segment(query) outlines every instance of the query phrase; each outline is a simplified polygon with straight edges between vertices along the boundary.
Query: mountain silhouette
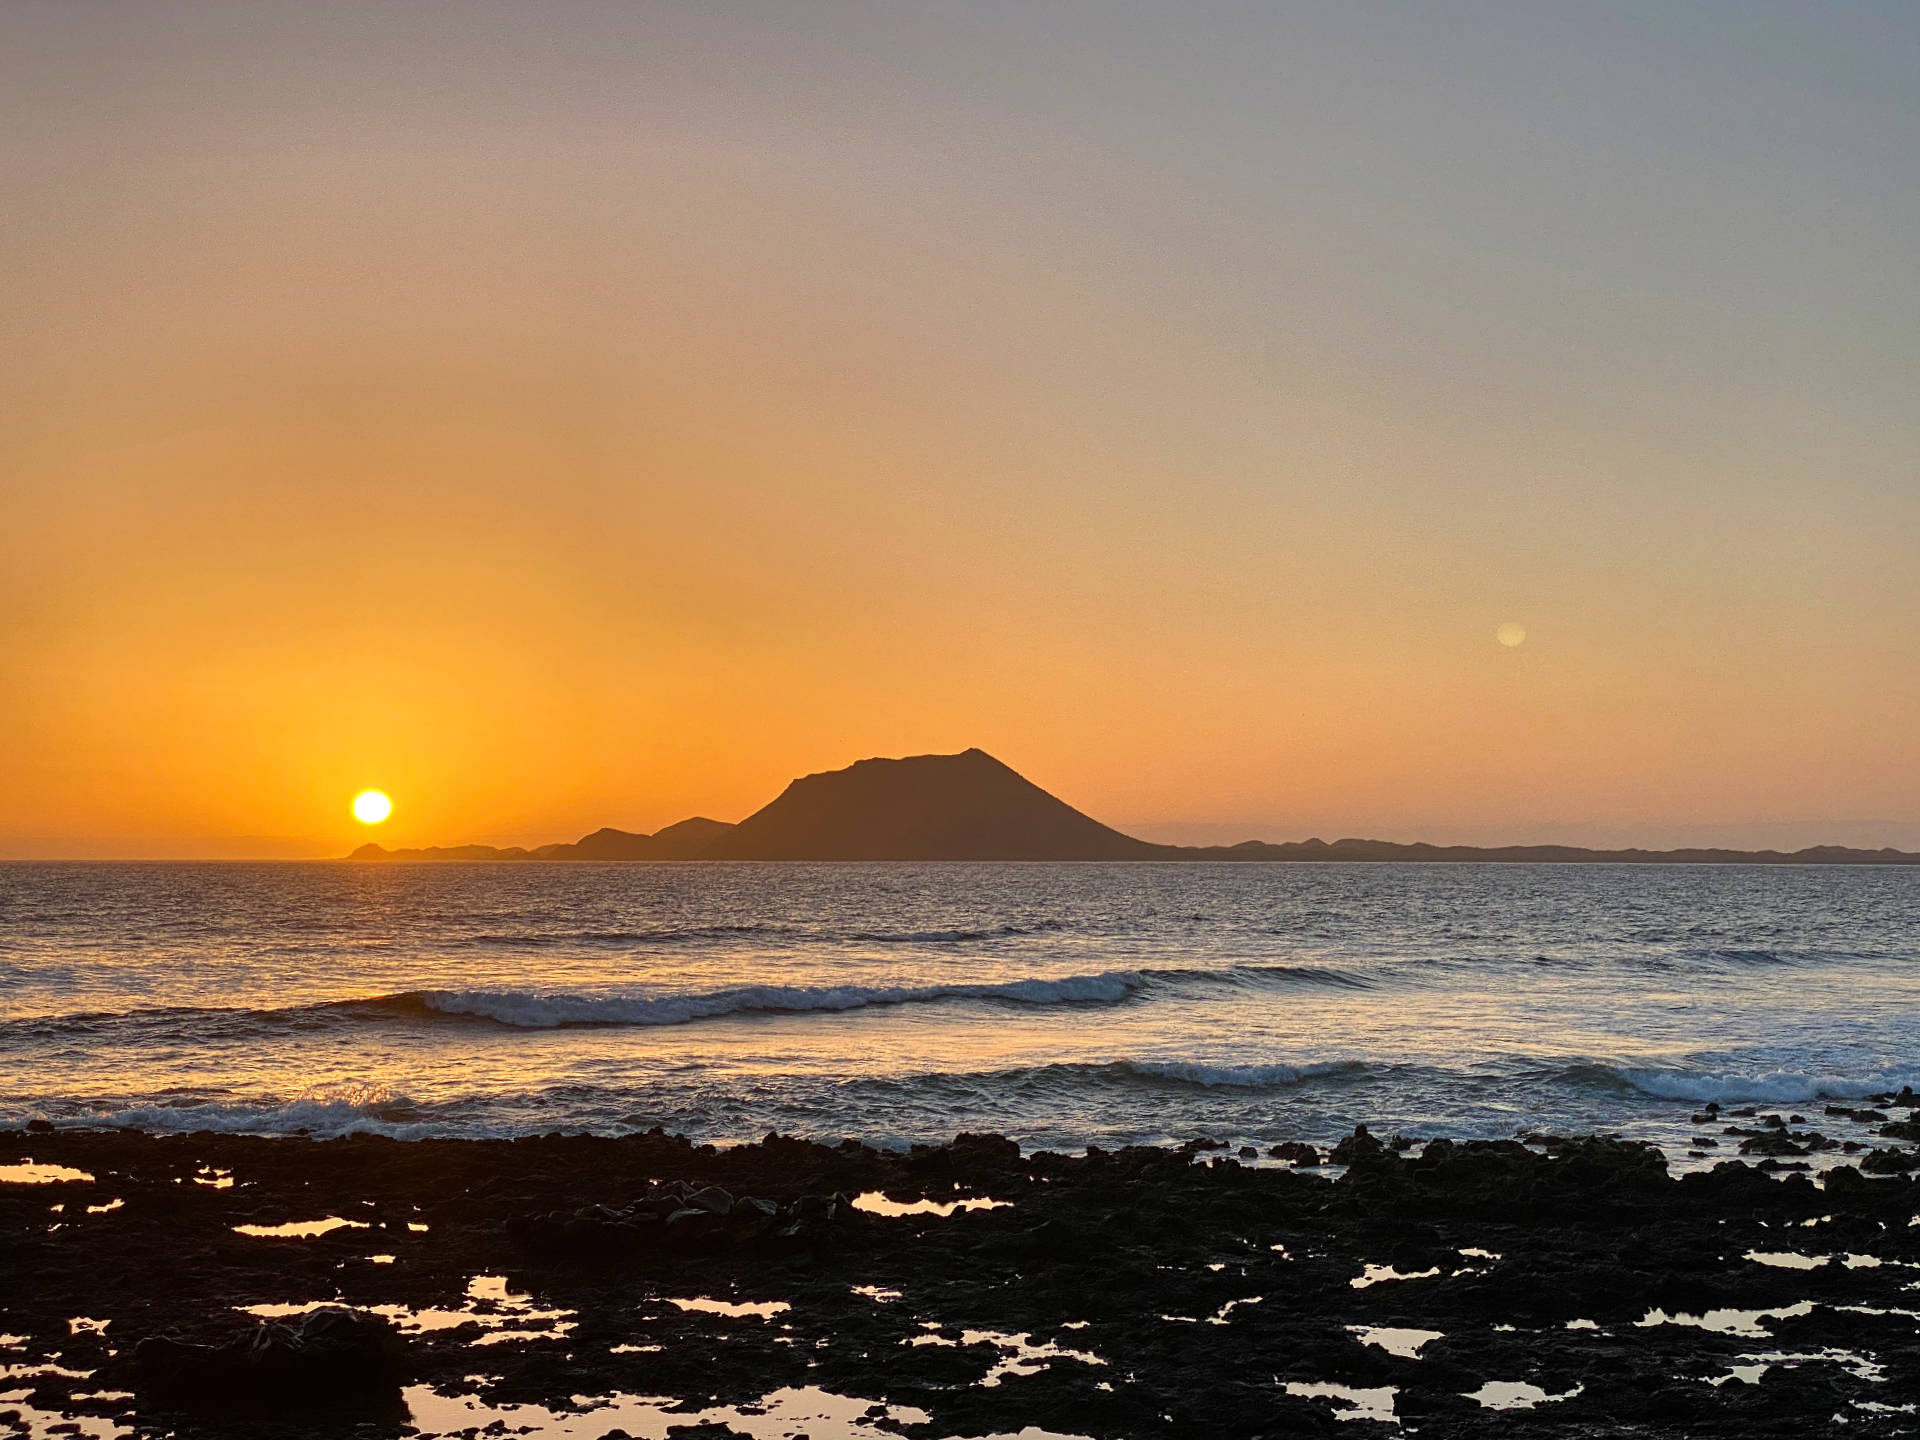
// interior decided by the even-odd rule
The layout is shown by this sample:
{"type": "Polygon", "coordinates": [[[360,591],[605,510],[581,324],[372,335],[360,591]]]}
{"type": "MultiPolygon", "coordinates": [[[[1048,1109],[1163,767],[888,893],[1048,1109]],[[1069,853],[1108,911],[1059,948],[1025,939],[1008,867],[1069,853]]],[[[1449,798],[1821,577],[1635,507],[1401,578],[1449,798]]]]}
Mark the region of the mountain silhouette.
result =
{"type": "Polygon", "coordinates": [[[702,859],[717,837],[734,828],[731,824],[696,816],[651,834],[623,831],[609,827],[593,832],[576,842],[548,844],[534,848],[476,845],[390,850],[371,842],[356,849],[349,859],[448,862],[529,861],[629,861],[702,859]]]}
{"type": "Polygon", "coordinates": [[[1350,839],[1196,847],[1157,845],[1125,835],[1069,806],[977,747],[957,754],[862,760],[846,768],[797,778],[772,802],[736,825],[695,816],[649,835],[605,827],[570,844],[501,848],[479,845],[389,851],[374,842],[361,846],[348,858],[365,861],[591,861],[738,860],[1085,861],[1108,860],[1323,862],[1774,864],[1920,864],[1920,855],[1891,849],[1865,850],[1823,845],[1794,852],[1701,849],[1668,851],[1583,849],[1563,846],[1466,847],[1350,839]]]}
{"type": "Polygon", "coordinates": [[[804,860],[1092,860],[1156,858],[1165,848],[1129,837],[1072,808],[976,747],[958,754],[863,760],[845,769],[810,775],[793,781],[777,799],[716,838],[708,854],[713,858],[804,860]]]}
{"type": "Polygon", "coordinates": [[[530,858],[538,860],[622,861],[639,860],[678,860],[703,858],[716,839],[734,827],[726,823],[701,817],[695,817],[664,828],[650,835],[603,828],[571,844],[542,846],[530,852],[530,858]]]}

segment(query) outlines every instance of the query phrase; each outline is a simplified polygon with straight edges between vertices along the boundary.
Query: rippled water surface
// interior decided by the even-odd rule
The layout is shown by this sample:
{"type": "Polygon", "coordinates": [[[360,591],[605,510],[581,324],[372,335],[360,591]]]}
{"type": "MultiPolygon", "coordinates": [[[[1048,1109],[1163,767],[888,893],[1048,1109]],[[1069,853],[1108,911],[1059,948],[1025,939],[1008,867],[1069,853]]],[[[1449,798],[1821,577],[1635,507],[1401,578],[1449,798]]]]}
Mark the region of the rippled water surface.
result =
{"type": "Polygon", "coordinates": [[[1920,871],[1899,868],[1184,864],[443,866],[0,864],[0,1123],[46,1118],[176,1129],[474,1134],[654,1126],[725,1140],[780,1132],[898,1142],[991,1128],[1049,1147],[1212,1136],[1235,1142],[1330,1138],[1359,1122],[1416,1133],[1507,1135],[1531,1129],[1610,1129],[1672,1143],[1692,1102],[1714,1098],[1799,1106],[1920,1081],[1920,871]]]}

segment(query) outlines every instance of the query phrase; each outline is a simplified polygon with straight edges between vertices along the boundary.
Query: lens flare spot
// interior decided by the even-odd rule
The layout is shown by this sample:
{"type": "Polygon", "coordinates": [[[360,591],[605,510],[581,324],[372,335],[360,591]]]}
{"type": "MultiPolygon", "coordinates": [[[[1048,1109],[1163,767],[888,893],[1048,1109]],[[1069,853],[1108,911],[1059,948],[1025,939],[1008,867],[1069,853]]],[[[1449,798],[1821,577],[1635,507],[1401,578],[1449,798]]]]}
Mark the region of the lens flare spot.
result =
{"type": "Polygon", "coordinates": [[[352,803],[352,811],[356,819],[365,824],[377,824],[386,820],[392,812],[392,803],[387,795],[377,790],[368,790],[357,794],[352,803]]]}

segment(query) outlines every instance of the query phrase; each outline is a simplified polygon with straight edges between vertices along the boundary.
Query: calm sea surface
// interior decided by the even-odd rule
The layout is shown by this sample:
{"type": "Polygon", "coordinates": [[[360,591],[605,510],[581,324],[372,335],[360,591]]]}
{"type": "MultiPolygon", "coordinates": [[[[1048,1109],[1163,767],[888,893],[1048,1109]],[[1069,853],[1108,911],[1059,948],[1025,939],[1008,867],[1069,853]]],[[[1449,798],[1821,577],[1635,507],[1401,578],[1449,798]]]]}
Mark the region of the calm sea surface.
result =
{"type": "Polygon", "coordinates": [[[1710,1098],[1802,1106],[1920,1081],[1920,870],[1891,868],[1106,864],[468,866],[0,864],[0,1125],[36,1118],[175,1130],[476,1135],[661,1126],[716,1140],[784,1133],[898,1143],[987,1128],[1051,1148],[1211,1136],[1236,1143],[1333,1138],[1359,1122],[1413,1134],[1504,1136],[1532,1129],[1617,1131],[1674,1146],[1693,1103],[1710,1098]]]}

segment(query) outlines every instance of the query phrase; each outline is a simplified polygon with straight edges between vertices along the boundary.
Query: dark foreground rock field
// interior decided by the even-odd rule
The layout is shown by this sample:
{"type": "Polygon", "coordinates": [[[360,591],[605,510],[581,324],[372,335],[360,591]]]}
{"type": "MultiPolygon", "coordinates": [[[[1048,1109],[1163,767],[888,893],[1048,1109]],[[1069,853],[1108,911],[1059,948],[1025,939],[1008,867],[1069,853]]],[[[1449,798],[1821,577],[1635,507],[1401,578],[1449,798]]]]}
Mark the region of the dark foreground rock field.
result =
{"type": "Polygon", "coordinates": [[[1813,1117],[1700,1117],[1729,1160],[1674,1178],[1657,1150],[1603,1138],[1391,1145],[1360,1133],[1331,1154],[1302,1145],[1259,1157],[1205,1147],[1033,1155],[990,1135],[905,1154],[784,1139],[720,1150],[664,1135],[396,1142],[72,1131],[0,1135],[0,1435],[385,1436],[431,1433],[668,1436],[1080,1436],[1883,1436],[1920,1434],[1920,1207],[1911,1173],[1915,1096],[1813,1117]],[[1818,1176],[1792,1167],[1840,1132],[1870,1138],[1818,1176]]]}

